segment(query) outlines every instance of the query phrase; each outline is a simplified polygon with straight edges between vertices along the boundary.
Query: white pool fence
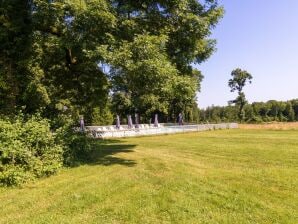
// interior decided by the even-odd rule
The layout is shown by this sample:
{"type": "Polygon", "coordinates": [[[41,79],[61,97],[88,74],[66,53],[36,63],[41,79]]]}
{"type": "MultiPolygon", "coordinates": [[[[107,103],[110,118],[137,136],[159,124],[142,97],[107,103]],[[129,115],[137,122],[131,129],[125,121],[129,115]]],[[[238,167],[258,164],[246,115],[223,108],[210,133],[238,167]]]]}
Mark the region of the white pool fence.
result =
{"type": "Polygon", "coordinates": [[[211,130],[228,129],[234,129],[238,128],[238,123],[223,123],[219,124],[195,124],[187,125],[165,124],[159,124],[157,128],[152,125],[146,124],[140,124],[138,128],[130,128],[126,125],[122,125],[118,130],[115,126],[87,126],[86,129],[89,134],[95,138],[99,138],[103,139],[108,138],[117,138],[132,137],[141,136],[154,135],[173,134],[178,133],[195,132],[211,130]]]}

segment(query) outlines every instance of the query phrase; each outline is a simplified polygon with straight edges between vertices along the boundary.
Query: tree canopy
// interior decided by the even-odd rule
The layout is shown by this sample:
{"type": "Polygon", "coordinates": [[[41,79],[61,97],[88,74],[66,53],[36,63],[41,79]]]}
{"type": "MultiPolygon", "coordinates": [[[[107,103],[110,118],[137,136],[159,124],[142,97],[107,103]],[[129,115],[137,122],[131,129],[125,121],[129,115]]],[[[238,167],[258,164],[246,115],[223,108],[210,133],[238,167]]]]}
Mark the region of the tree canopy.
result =
{"type": "Polygon", "coordinates": [[[245,114],[244,113],[244,107],[247,102],[243,89],[247,83],[251,83],[252,78],[253,78],[251,74],[244,70],[238,68],[234,70],[233,70],[231,74],[232,78],[229,80],[228,84],[231,89],[231,92],[233,92],[237,91],[238,95],[238,97],[234,100],[233,100],[228,103],[235,104],[239,109],[238,115],[240,123],[244,118],[245,114]]]}
{"type": "Polygon", "coordinates": [[[69,114],[76,116],[83,113],[91,123],[93,110],[105,111],[107,107],[113,108],[115,113],[124,114],[130,112],[137,111],[148,118],[152,112],[158,112],[173,118],[180,112],[193,107],[196,93],[200,88],[200,83],[203,76],[193,65],[201,63],[210,57],[215,48],[215,40],[210,39],[211,32],[223,14],[223,8],[219,6],[216,0],[199,1],[195,0],[145,0],[139,1],[119,0],[0,0],[0,113],[5,114],[14,113],[21,108],[27,113],[33,113],[39,110],[45,117],[54,117],[63,114],[69,114]]]}

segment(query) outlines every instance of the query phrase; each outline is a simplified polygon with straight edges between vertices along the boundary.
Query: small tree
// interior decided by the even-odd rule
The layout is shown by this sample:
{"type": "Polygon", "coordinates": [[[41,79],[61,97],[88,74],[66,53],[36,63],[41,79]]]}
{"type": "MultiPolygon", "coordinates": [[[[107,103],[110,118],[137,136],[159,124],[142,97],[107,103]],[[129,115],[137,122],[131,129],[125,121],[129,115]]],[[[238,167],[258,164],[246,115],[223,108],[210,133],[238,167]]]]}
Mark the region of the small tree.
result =
{"type": "Polygon", "coordinates": [[[286,117],[287,121],[291,121],[289,122],[295,121],[295,112],[292,105],[290,101],[288,102],[287,102],[286,106],[283,112],[284,116],[286,117]]]}
{"type": "Polygon", "coordinates": [[[231,74],[232,78],[229,80],[228,84],[231,89],[231,92],[233,92],[237,91],[238,93],[238,97],[234,100],[233,100],[228,103],[233,103],[237,106],[239,107],[238,116],[238,117],[241,123],[242,122],[244,118],[244,107],[247,102],[243,89],[247,82],[250,83],[251,83],[252,77],[253,76],[246,71],[238,68],[234,70],[233,70],[231,74]]]}

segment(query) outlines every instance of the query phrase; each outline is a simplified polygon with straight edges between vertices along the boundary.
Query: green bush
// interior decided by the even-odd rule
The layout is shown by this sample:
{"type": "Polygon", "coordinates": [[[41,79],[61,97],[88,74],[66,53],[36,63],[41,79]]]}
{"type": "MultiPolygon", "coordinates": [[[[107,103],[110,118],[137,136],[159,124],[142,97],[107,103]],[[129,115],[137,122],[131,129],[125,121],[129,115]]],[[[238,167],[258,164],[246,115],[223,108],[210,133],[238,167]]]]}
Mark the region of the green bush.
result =
{"type": "Polygon", "coordinates": [[[13,121],[2,119],[0,119],[0,185],[18,185],[37,178],[51,175],[57,172],[57,171],[63,164],[63,145],[58,143],[57,143],[55,135],[51,132],[48,120],[40,118],[39,116],[33,116],[27,120],[20,116],[13,121]]]}
{"type": "Polygon", "coordinates": [[[92,116],[92,125],[111,125],[113,122],[114,121],[114,117],[109,108],[110,107],[106,107],[102,108],[97,107],[93,109],[92,116]]]}
{"type": "Polygon", "coordinates": [[[58,124],[52,122],[51,125],[47,119],[42,119],[40,116],[36,115],[26,120],[21,116],[16,117],[13,121],[8,119],[0,119],[0,185],[11,186],[20,185],[34,179],[51,175],[64,165],[69,166],[74,166],[90,160],[91,151],[94,149],[95,140],[88,137],[86,133],[77,132],[74,128],[74,122],[70,119],[65,119],[58,124]],[[51,131],[50,127],[57,127],[62,126],[54,131],[51,131]]]}
{"type": "Polygon", "coordinates": [[[246,120],[246,123],[251,123],[258,124],[263,123],[263,121],[261,117],[259,116],[257,116],[253,115],[250,119],[246,120]]]}
{"type": "Polygon", "coordinates": [[[95,142],[95,140],[89,137],[88,137],[86,133],[79,132],[74,130],[73,125],[69,124],[65,124],[65,125],[56,131],[56,138],[57,142],[61,145],[63,145],[63,157],[64,165],[69,166],[75,166],[83,162],[89,161],[91,158],[90,159],[91,151],[92,151],[94,147],[93,146],[95,142]]]}

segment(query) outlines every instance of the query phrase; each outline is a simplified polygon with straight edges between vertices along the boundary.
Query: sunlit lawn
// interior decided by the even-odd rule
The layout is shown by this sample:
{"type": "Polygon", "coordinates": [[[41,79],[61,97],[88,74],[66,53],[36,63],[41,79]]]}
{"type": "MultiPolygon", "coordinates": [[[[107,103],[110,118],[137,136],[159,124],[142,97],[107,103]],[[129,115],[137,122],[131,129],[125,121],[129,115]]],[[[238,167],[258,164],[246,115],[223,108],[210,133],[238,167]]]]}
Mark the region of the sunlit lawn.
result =
{"type": "Polygon", "coordinates": [[[298,131],[248,130],[221,130],[205,132],[175,135],[134,138],[101,142],[94,157],[94,162],[77,167],[63,170],[55,176],[35,182],[21,188],[10,189],[0,188],[0,223],[180,223],[298,223],[298,131]]]}

